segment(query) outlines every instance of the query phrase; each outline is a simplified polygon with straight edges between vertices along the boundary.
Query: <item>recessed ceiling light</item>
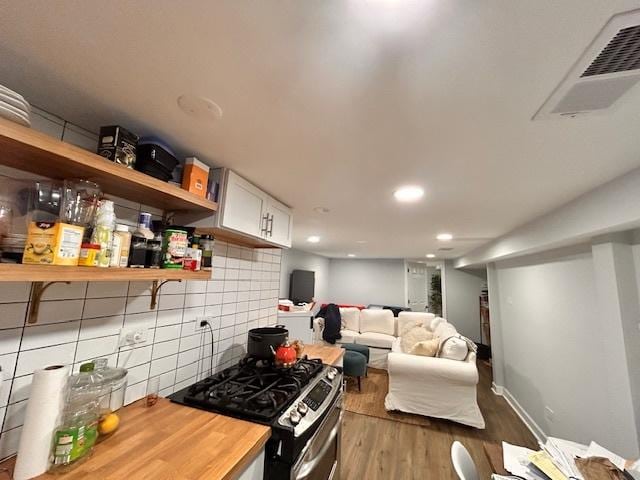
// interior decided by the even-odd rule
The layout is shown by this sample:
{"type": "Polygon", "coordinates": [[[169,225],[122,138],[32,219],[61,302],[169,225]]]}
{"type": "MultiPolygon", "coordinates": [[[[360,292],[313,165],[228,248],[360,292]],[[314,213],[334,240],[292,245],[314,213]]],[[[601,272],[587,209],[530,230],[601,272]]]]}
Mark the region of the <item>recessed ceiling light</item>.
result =
{"type": "Polygon", "coordinates": [[[438,234],[436,238],[441,241],[449,241],[453,239],[453,235],[449,233],[440,233],[442,234],[438,234]]]}
{"type": "Polygon", "coordinates": [[[322,214],[326,214],[330,212],[330,209],[325,207],[315,207],[313,210],[317,213],[322,214]]]}
{"type": "Polygon", "coordinates": [[[190,94],[185,94],[178,97],[177,102],[180,109],[187,114],[199,120],[210,122],[218,121],[221,118],[223,113],[221,107],[213,101],[207,98],[190,94]]]}
{"type": "Polygon", "coordinates": [[[436,256],[435,254],[429,253],[431,254],[426,254],[426,258],[435,258],[436,256]]]}
{"type": "Polygon", "coordinates": [[[402,202],[413,202],[418,200],[423,197],[424,191],[421,187],[417,186],[404,186],[397,189],[393,194],[397,201],[402,202]]]}
{"type": "Polygon", "coordinates": [[[353,258],[356,257],[356,254],[350,253],[346,255],[348,256],[347,257],[353,258]]]}
{"type": "Polygon", "coordinates": [[[307,242],[313,243],[317,243],[320,242],[320,238],[321,237],[313,235],[315,236],[311,236],[307,237],[307,242]]]}

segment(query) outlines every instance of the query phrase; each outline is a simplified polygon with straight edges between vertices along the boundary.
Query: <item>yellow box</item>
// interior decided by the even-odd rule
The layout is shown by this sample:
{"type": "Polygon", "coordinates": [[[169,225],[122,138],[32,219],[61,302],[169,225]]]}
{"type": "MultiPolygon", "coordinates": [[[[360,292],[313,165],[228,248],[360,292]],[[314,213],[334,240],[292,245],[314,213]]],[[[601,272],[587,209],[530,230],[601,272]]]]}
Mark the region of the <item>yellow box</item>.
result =
{"type": "Polygon", "coordinates": [[[44,265],[49,264],[71,266],[77,266],[81,247],[84,230],[83,227],[63,223],[45,222],[31,222],[28,227],[27,238],[23,255],[23,264],[37,264],[44,265]]]}

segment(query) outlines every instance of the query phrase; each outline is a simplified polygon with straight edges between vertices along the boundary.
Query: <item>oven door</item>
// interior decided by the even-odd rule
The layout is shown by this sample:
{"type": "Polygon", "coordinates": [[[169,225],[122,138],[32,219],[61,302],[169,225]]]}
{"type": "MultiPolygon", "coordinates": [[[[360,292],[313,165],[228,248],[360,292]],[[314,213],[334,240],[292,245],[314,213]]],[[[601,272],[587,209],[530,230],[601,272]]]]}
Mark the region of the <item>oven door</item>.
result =
{"type": "Polygon", "coordinates": [[[336,401],[319,429],[309,441],[303,452],[291,471],[291,480],[339,480],[339,475],[341,427],[342,422],[341,395],[336,401]]]}

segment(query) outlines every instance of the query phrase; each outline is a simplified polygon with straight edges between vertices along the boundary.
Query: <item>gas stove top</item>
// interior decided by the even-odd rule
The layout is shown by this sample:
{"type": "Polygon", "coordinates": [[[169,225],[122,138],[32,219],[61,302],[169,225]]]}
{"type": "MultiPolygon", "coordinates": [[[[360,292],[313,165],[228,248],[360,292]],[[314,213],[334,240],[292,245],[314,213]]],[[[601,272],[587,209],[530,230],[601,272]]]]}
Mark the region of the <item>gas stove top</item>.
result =
{"type": "Polygon", "coordinates": [[[291,368],[278,368],[273,365],[248,357],[238,364],[200,381],[174,394],[170,398],[177,402],[242,418],[267,423],[272,422],[282,410],[292,403],[300,394],[303,388],[324,368],[319,359],[310,360],[306,358],[301,359],[291,368]]]}

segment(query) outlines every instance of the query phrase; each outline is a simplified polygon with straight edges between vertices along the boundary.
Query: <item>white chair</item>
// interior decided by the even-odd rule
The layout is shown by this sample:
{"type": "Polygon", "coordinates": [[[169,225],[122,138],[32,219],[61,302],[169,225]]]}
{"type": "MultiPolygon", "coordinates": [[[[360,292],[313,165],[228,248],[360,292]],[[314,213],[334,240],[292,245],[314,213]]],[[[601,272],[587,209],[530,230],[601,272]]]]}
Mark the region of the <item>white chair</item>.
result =
{"type": "Polygon", "coordinates": [[[456,441],[452,444],[451,451],[451,457],[455,472],[460,480],[479,480],[478,474],[474,462],[466,448],[458,441],[456,441]]]}

